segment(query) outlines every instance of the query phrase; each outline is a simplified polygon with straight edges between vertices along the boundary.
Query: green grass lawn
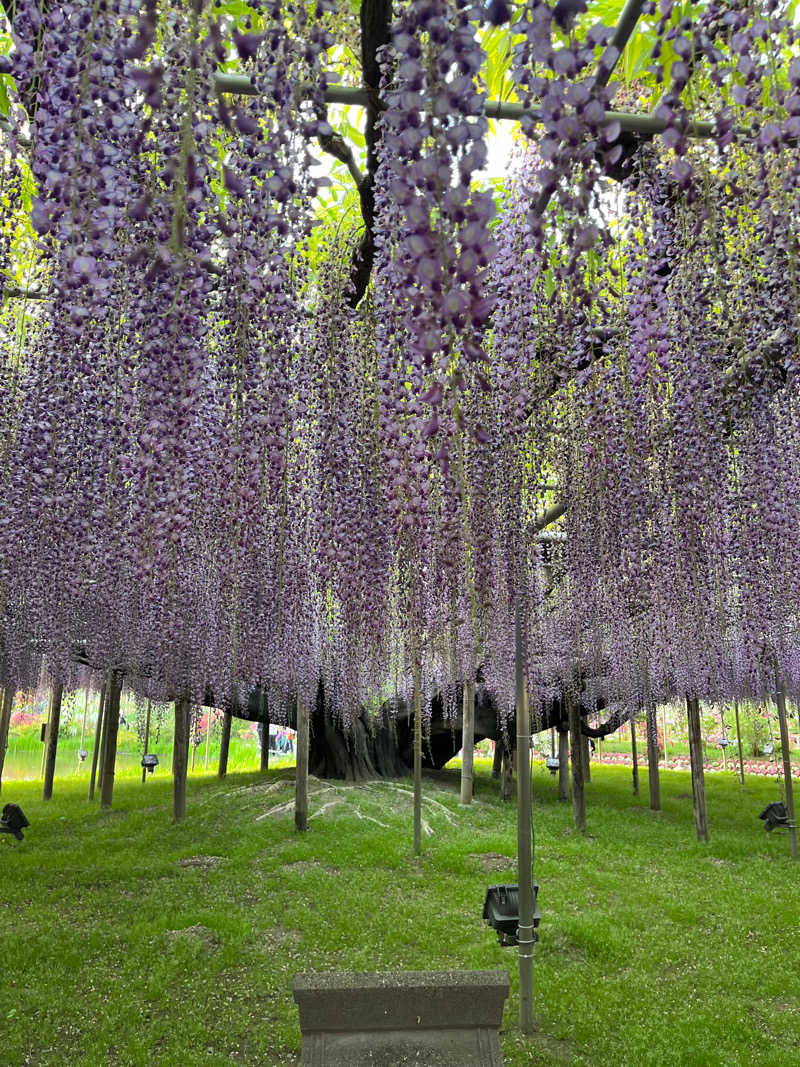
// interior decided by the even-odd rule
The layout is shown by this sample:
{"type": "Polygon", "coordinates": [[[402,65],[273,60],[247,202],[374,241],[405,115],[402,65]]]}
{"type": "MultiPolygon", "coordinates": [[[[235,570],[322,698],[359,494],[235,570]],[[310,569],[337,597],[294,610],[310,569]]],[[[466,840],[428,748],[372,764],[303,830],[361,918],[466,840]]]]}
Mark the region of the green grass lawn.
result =
{"type": "Polygon", "coordinates": [[[32,825],[23,843],[0,837],[0,1063],[4,1065],[147,1065],[242,1064],[272,1067],[299,1062],[300,1031],[290,989],[293,974],[303,970],[509,969],[512,988],[501,1035],[506,1064],[797,1064],[800,1030],[798,873],[784,836],[765,834],[756,815],[778,792],[775,782],[751,781],[742,789],[732,775],[707,778],[712,844],[700,847],[694,839],[689,774],[662,774],[663,813],[649,812],[646,795],[631,797],[629,769],[593,766],[587,793],[590,832],[582,837],[571,830],[571,806],[557,802],[556,782],[537,764],[534,774],[536,866],[542,922],[535,954],[535,1007],[539,1033],[527,1040],[519,1035],[515,949],[502,949],[480,919],[485,887],[514,879],[515,805],[500,803],[486,763],[480,762],[473,807],[459,808],[456,771],[425,777],[425,851],[418,861],[411,854],[411,795],[408,781],[349,785],[311,781],[310,831],[301,837],[293,831],[293,771],[191,779],[186,823],[171,824],[171,780],[119,780],[111,813],[87,802],[83,783],[57,779],[53,801],[42,803],[40,782],[4,783],[1,802],[20,802],[32,825]]]}

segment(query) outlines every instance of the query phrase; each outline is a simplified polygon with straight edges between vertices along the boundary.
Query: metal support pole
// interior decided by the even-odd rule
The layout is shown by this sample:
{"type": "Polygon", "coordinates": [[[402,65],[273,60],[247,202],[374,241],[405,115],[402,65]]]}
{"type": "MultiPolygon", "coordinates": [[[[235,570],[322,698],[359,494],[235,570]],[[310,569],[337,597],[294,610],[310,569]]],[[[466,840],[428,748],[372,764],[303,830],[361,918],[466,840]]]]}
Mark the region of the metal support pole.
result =
{"type": "Polygon", "coordinates": [[[572,693],[566,692],[566,701],[568,714],[570,737],[572,781],[573,809],[573,819],[575,828],[581,831],[586,831],[586,811],[583,772],[582,749],[582,736],[580,726],[580,718],[577,701],[572,693]]]}
{"type": "Polygon", "coordinates": [[[103,724],[107,690],[107,685],[105,681],[101,687],[95,732],[88,797],[91,800],[94,796],[97,770],[101,744],[103,724]]]}
{"type": "Polygon", "coordinates": [[[85,691],[85,700],[84,713],[82,721],[81,734],[79,746],[79,750],[83,750],[85,735],[85,730],[88,712],[89,692],[89,685],[87,684],[85,691]]]}
{"type": "Polygon", "coordinates": [[[2,709],[0,711],[0,789],[2,786],[2,777],[8,743],[8,737],[16,683],[13,679],[7,678],[3,693],[2,709]]]}
{"type": "MultiPolygon", "coordinates": [[[[146,755],[148,751],[151,716],[151,702],[148,698],[147,707],[144,740],[144,754],[146,755]]],[[[141,780],[144,785],[147,775],[147,768],[143,765],[141,780]]]]}
{"type": "Polygon", "coordinates": [[[421,717],[420,668],[419,662],[415,654],[413,669],[413,704],[414,726],[414,786],[413,809],[413,846],[415,855],[421,855],[421,787],[422,729],[421,717]]]}
{"type": "Polygon", "coordinates": [[[693,806],[697,840],[708,842],[709,838],[705,792],[703,761],[703,755],[699,699],[687,697],[687,710],[693,801],[693,806]]]}
{"type": "Polygon", "coordinates": [[[661,811],[660,796],[660,784],[658,760],[657,722],[655,704],[648,703],[646,710],[646,728],[650,807],[654,811],[661,811]]]}
{"type": "Polygon", "coordinates": [[[57,677],[53,687],[49,720],[45,743],[45,766],[43,786],[43,800],[48,800],[52,798],[54,776],[56,763],[61,710],[63,694],[63,685],[57,677]]]}
{"type": "Polygon", "coordinates": [[[462,713],[462,760],[460,804],[465,805],[471,805],[473,794],[474,739],[475,686],[472,680],[464,681],[463,690],[462,713]]]}
{"type": "Polygon", "coordinates": [[[188,759],[188,752],[190,741],[191,709],[190,693],[186,692],[175,701],[174,706],[175,716],[173,742],[173,818],[175,822],[182,821],[186,814],[186,790],[188,759]]]}
{"type": "Polygon", "coordinates": [[[309,756],[309,734],[310,728],[308,703],[300,698],[298,693],[296,706],[297,716],[296,775],[295,826],[298,832],[305,832],[308,828],[308,778],[309,756]]]}
{"type": "Polygon", "coordinates": [[[519,927],[518,932],[519,954],[520,1026],[523,1033],[531,1033],[534,1029],[533,1004],[533,955],[534,933],[533,916],[534,912],[533,893],[533,837],[530,754],[530,717],[525,682],[521,610],[518,600],[515,609],[515,674],[516,690],[518,818],[517,828],[519,904],[519,927]]]}
{"type": "Polygon", "coordinates": [[[740,783],[744,786],[744,769],[743,754],[739,710],[739,705],[736,699],[734,705],[739,761],[739,771],[740,783]]]}
{"type": "Polygon", "coordinates": [[[227,769],[232,721],[232,712],[225,710],[223,716],[220,749],[218,768],[218,777],[225,777],[227,773],[227,769]]]}
{"type": "Polygon", "coordinates": [[[784,779],[785,803],[788,817],[791,855],[796,861],[799,857],[798,848],[798,838],[796,825],[791,762],[784,683],[776,672],[776,701],[778,712],[784,779]]]}
{"type": "Polygon", "coordinates": [[[632,772],[633,786],[633,796],[639,796],[639,778],[638,763],[637,744],[635,722],[635,715],[632,714],[630,719],[631,739],[632,756],[633,766],[632,772]]]}
{"type": "Polygon", "coordinates": [[[558,733],[558,757],[559,761],[558,778],[558,800],[564,802],[568,802],[570,798],[570,787],[569,776],[570,772],[569,759],[569,737],[568,728],[559,722],[558,733]]]}
{"type": "Polygon", "coordinates": [[[101,808],[111,808],[112,804],[115,775],[115,768],[120,711],[120,703],[123,675],[122,670],[112,670],[110,680],[107,711],[105,719],[105,745],[103,751],[102,782],[101,791],[101,808]]]}

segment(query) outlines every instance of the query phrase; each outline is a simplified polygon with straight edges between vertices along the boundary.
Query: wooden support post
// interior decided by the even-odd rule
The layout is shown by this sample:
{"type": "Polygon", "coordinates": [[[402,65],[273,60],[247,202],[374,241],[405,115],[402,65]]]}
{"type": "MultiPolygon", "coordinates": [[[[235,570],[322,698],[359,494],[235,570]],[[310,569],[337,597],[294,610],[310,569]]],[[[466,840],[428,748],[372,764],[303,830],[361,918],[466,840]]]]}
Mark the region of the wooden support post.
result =
{"type": "Polygon", "coordinates": [[[586,828],[586,814],[583,771],[582,748],[582,736],[580,726],[580,717],[577,700],[571,693],[567,693],[566,698],[569,724],[571,753],[573,812],[573,819],[575,828],[583,832],[586,828]]]}
{"type": "Polygon", "coordinates": [[[8,738],[15,691],[15,680],[7,678],[3,693],[3,700],[0,709],[0,790],[2,786],[2,777],[8,743],[8,738]]]}
{"type": "Polygon", "coordinates": [[[232,712],[225,710],[223,716],[221,738],[218,771],[218,776],[222,778],[226,776],[227,770],[232,721],[232,712]]]}
{"type": "Polygon", "coordinates": [[[297,720],[296,759],[295,829],[299,832],[305,832],[308,828],[308,784],[310,725],[309,704],[298,695],[296,704],[297,720]]]}
{"type": "Polygon", "coordinates": [[[740,783],[744,786],[744,768],[743,753],[738,700],[734,700],[734,705],[737,739],[739,762],[739,771],[740,783]]]}
{"type": "Polygon", "coordinates": [[[474,739],[475,686],[471,680],[464,682],[463,688],[462,711],[462,760],[460,804],[465,805],[471,804],[473,793],[474,739]]]}
{"type": "Polygon", "coordinates": [[[107,684],[104,682],[101,688],[96,724],[88,796],[90,800],[94,797],[97,768],[100,751],[107,690],[107,684]]]}
{"type": "Polygon", "coordinates": [[[492,778],[495,779],[499,779],[502,771],[503,753],[503,742],[502,737],[495,742],[493,757],[492,778]]]}
{"type": "Polygon", "coordinates": [[[413,767],[414,779],[413,802],[413,847],[415,855],[421,855],[421,827],[422,755],[421,686],[421,672],[419,662],[415,654],[413,669],[413,704],[414,726],[414,754],[413,767]]]}
{"type": "Polygon", "coordinates": [[[175,701],[175,719],[173,743],[173,818],[175,822],[182,821],[186,815],[186,789],[190,736],[191,704],[189,693],[185,693],[175,701]]]}
{"type": "Polygon", "coordinates": [[[686,697],[692,785],[694,817],[697,840],[704,841],[709,841],[704,779],[702,738],[701,731],[699,698],[686,697]]]}
{"type": "Polygon", "coordinates": [[[569,734],[567,725],[560,723],[558,727],[558,757],[559,761],[558,778],[558,801],[568,802],[570,798],[569,763],[569,734]]]}
{"type": "Polygon", "coordinates": [[[631,715],[630,721],[631,737],[632,760],[633,766],[632,771],[633,793],[634,797],[639,795],[639,782],[638,761],[636,732],[635,715],[631,715]]]}
{"type": "Polygon", "coordinates": [[[105,731],[105,744],[103,752],[102,780],[101,791],[101,808],[111,808],[113,799],[117,745],[120,711],[120,703],[123,674],[121,670],[112,670],[110,679],[105,731]]]}
{"type": "Polygon", "coordinates": [[[789,735],[786,708],[785,687],[781,678],[776,676],[776,702],[778,711],[784,779],[785,805],[788,817],[791,855],[793,859],[798,860],[798,838],[795,817],[795,811],[789,735]]]}
{"type": "Polygon", "coordinates": [[[206,732],[204,766],[204,772],[207,773],[209,760],[211,725],[212,709],[208,707],[206,714],[206,732]]]}
{"type": "Polygon", "coordinates": [[[60,680],[55,678],[51,699],[50,712],[45,743],[45,764],[42,800],[48,800],[52,798],[53,784],[57,754],[58,739],[63,692],[63,686],[60,680]]]}
{"type": "Polygon", "coordinates": [[[648,703],[646,710],[646,728],[650,805],[652,811],[661,811],[660,796],[660,782],[658,760],[657,718],[655,705],[648,703]]]}
{"type": "MultiPolygon", "coordinates": [[[[144,755],[148,754],[149,737],[150,733],[151,711],[151,702],[148,698],[147,706],[144,739],[144,755]]],[[[143,785],[145,783],[147,776],[147,768],[143,765],[141,780],[143,785]]]]}

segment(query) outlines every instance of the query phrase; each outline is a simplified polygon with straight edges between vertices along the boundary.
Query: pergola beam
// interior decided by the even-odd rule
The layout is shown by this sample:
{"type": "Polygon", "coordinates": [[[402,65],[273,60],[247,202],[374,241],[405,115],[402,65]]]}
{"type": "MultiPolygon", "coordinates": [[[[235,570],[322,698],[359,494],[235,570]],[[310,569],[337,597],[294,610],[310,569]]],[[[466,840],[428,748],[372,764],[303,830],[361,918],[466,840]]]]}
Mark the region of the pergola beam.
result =
{"type": "MultiPolygon", "coordinates": [[[[602,124],[609,125],[618,121],[622,130],[647,138],[663,133],[668,124],[652,115],[640,114],[608,110],[602,124]]],[[[496,120],[518,122],[525,114],[537,120],[541,113],[522,104],[487,99],[484,106],[486,116],[496,120]]],[[[368,102],[368,92],[363,88],[335,85],[325,88],[324,97],[326,103],[366,107],[368,102]]],[[[257,96],[257,89],[247,75],[221,74],[216,75],[216,86],[219,93],[257,96]]],[[[687,126],[687,136],[700,139],[708,139],[714,135],[714,123],[701,120],[691,120],[687,126]]]]}

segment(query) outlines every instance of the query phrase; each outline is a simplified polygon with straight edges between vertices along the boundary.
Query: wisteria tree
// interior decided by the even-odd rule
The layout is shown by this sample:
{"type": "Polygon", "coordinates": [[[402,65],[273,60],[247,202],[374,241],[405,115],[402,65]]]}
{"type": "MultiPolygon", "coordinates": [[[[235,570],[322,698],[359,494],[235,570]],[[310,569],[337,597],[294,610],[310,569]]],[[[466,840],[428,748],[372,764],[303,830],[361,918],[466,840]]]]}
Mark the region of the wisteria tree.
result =
{"type": "Polygon", "coordinates": [[[694,716],[698,699],[798,692],[800,410],[797,403],[800,74],[793,2],[765,0],[686,4],[431,0],[295,3],[3,0],[9,28],[0,62],[3,127],[0,497],[0,638],[5,676],[22,677],[43,654],[61,685],[79,657],[151,697],[265,708],[273,718],[313,704],[319,768],[397,768],[422,751],[423,719],[459,725],[478,683],[479,734],[501,737],[515,708],[515,612],[522,620],[525,689],[539,728],[572,716],[573,750],[580,741],[580,714],[607,705],[612,729],[641,707],[678,695],[694,716]],[[513,119],[521,130],[516,170],[502,190],[482,184],[490,121],[513,119]]]}

